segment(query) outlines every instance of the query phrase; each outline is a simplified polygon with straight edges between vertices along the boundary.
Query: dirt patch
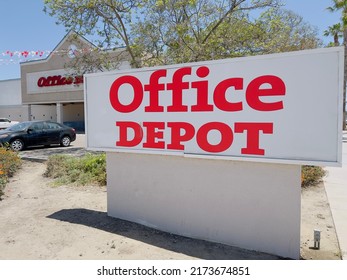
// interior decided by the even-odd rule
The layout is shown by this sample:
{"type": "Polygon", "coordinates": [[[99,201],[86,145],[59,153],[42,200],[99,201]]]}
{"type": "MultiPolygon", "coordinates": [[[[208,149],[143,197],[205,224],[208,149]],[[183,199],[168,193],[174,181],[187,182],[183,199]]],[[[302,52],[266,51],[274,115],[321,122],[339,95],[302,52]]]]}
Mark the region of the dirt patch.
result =
{"type": "Polygon", "coordinates": [[[322,260],[332,260],[341,259],[341,256],[337,238],[333,219],[332,218],[331,212],[323,182],[317,186],[305,188],[302,190],[301,201],[302,204],[301,209],[301,257],[305,259],[322,260]],[[321,231],[321,236],[320,249],[317,251],[314,247],[314,230],[318,230],[321,231]]]}
{"type": "MultiPolygon", "coordinates": [[[[24,161],[23,167],[10,182],[5,190],[5,195],[0,203],[0,259],[144,259],[154,259],[158,260],[173,259],[216,259],[237,260],[248,259],[252,260],[263,259],[281,259],[275,256],[210,242],[203,241],[170,234],[130,222],[108,217],[106,211],[106,188],[94,187],[74,187],[68,186],[52,187],[51,180],[42,176],[45,170],[45,164],[33,162],[24,161]]],[[[323,185],[318,188],[310,188],[303,191],[302,209],[302,257],[306,259],[339,259],[339,253],[336,236],[323,185]],[[321,251],[309,249],[313,244],[313,231],[319,227],[322,231],[321,251]]]]}

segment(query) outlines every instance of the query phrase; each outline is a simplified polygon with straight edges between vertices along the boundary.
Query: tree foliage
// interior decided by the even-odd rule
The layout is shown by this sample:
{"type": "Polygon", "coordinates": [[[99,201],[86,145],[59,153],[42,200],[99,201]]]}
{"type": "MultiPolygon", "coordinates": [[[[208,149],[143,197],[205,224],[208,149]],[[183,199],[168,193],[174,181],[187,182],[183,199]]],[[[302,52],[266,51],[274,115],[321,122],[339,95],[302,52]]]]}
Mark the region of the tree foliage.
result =
{"type": "Polygon", "coordinates": [[[262,48],[262,53],[273,53],[293,51],[299,50],[316,48],[322,45],[321,41],[318,37],[318,30],[305,22],[302,17],[289,10],[281,9],[270,9],[261,15],[257,21],[262,27],[262,36],[259,40],[262,48]]]}
{"type": "Polygon", "coordinates": [[[326,8],[331,12],[342,11],[341,18],[341,20],[344,26],[346,26],[347,24],[347,0],[332,0],[332,6],[326,8]]]}
{"type": "Polygon", "coordinates": [[[72,29],[82,35],[94,35],[98,38],[97,43],[99,47],[108,49],[120,46],[125,46],[126,50],[130,55],[132,64],[136,67],[140,66],[132,47],[133,43],[130,36],[132,23],[135,14],[134,11],[141,10],[142,5],[147,1],[129,0],[120,1],[116,0],[45,0],[44,3],[45,4],[44,11],[50,15],[58,18],[57,24],[63,24],[68,30],[72,29]]]}
{"type": "Polygon", "coordinates": [[[214,22],[219,21],[220,17],[210,16],[217,8],[215,7],[210,11],[202,7],[195,7],[189,12],[183,9],[182,15],[177,16],[177,9],[163,9],[163,11],[150,11],[145,20],[138,24],[134,36],[138,36],[135,41],[143,50],[147,54],[146,65],[153,65],[226,58],[240,56],[288,51],[314,48],[322,44],[317,37],[317,30],[305,23],[301,17],[290,11],[274,8],[267,10],[257,19],[251,19],[247,9],[240,9],[225,17],[223,21],[218,23],[218,28],[214,22]],[[168,12],[175,10],[173,15],[169,16],[168,12]]]}
{"type": "MultiPolygon", "coordinates": [[[[317,31],[309,25],[299,16],[289,11],[280,9],[280,4],[278,0],[146,0],[142,1],[132,0],[80,0],[45,0],[45,11],[58,19],[58,23],[62,24],[68,29],[73,29],[81,35],[87,35],[97,38],[97,45],[102,49],[112,49],[122,46],[129,55],[129,60],[133,67],[138,67],[207,60],[249,55],[279,52],[319,47],[320,42],[317,38],[317,31]]],[[[81,57],[79,63],[92,63],[81,57]]],[[[97,69],[102,69],[101,63],[97,69]]]]}
{"type": "Polygon", "coordinates": [[[341,24],[342,23],[338,23],[328,27],[328,29],[324,31],[324,36],[328,36],[326,37],[332,36],[334,40],[334,43],[329,45],[338,46],[340,46],[339,38],[343,37],[343,28],[341,24]]]}

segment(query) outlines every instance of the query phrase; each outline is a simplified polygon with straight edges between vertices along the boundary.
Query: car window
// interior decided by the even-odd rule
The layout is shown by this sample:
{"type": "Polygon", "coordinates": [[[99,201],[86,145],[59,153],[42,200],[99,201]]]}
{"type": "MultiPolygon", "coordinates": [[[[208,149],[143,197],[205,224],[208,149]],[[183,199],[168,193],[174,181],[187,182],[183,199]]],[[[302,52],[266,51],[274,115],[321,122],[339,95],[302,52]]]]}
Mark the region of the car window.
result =
{"type": "Polygon", "coordinates": [[[19,123],[12,126],[6,129],[8,131],[20,131],[25,129],[31,124],[27,122],[21,122],[23,123],[19,123]]]}
{"type": "Polygon", "coordinates": [[[0,122],[10,122],[8,119],[2,118],[1,117],[0,122]]]}
{"type": "Polygon", "coordinates": [[[61,128],[59,124],[55,123],[53,123],[47,122],[46,125],[46,129],[49,130],[56,130],[61,128]]]}
{"type": "Polygon", "coordinates": [[[30,126],[30,130],[31,129],[34,131],[42,131],[43,127],[43,123],[39,122],[40,123],[35,123],[30,126]]]}

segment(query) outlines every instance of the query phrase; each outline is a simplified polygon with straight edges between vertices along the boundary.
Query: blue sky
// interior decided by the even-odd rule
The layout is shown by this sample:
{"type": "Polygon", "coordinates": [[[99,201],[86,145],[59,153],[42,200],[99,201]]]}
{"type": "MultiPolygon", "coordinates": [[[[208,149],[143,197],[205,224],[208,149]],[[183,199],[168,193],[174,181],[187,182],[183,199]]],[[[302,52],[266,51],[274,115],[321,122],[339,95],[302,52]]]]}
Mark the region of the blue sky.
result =
{"type": "MultiPolygon", "coordinates": [[[[20,77],[20,68],[18,56],[10,57],[7,55],[3,56],[2,54],[8,51],[48,51],[53,50],[60,41],[66,33],[65,27],[54,24],[56,20],[43,12],[43,0],[0,0],[0,80],[14,79],[20,77]]],[[[331,6],[332,0],[282,0],[286,4],[286,8],[292,10],[303,17],[305,21],[314,26],[318,27],[320,36],[325,42],[330,41],[322,35],[327,27],[338,22],[340,17],[340,13],[331,13],[326,10],[326,7],[331,6]]]]}

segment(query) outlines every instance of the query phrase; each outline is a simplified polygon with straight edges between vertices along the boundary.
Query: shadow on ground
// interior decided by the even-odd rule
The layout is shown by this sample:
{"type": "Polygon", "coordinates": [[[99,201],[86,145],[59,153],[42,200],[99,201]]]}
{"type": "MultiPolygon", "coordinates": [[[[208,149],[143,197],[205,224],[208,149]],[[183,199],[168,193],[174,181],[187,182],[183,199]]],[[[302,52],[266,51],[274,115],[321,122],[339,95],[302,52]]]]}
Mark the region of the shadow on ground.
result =
{"type": "Polygon", "coordinates": [[[119,235],[142,242],[168,250],[194,257],[201,259],[216,260],[256,260],[260,259],[271,260],[281,259],[280,257],[269,254],[261,253],[242,249],[217,243],[210,242],[179,236],[154,229],[135,223],[107,216],[106,212],[84,209],[63,209],[48,216],[48,218],[54,219],[75,224],[83,225],[119,235]]]}

